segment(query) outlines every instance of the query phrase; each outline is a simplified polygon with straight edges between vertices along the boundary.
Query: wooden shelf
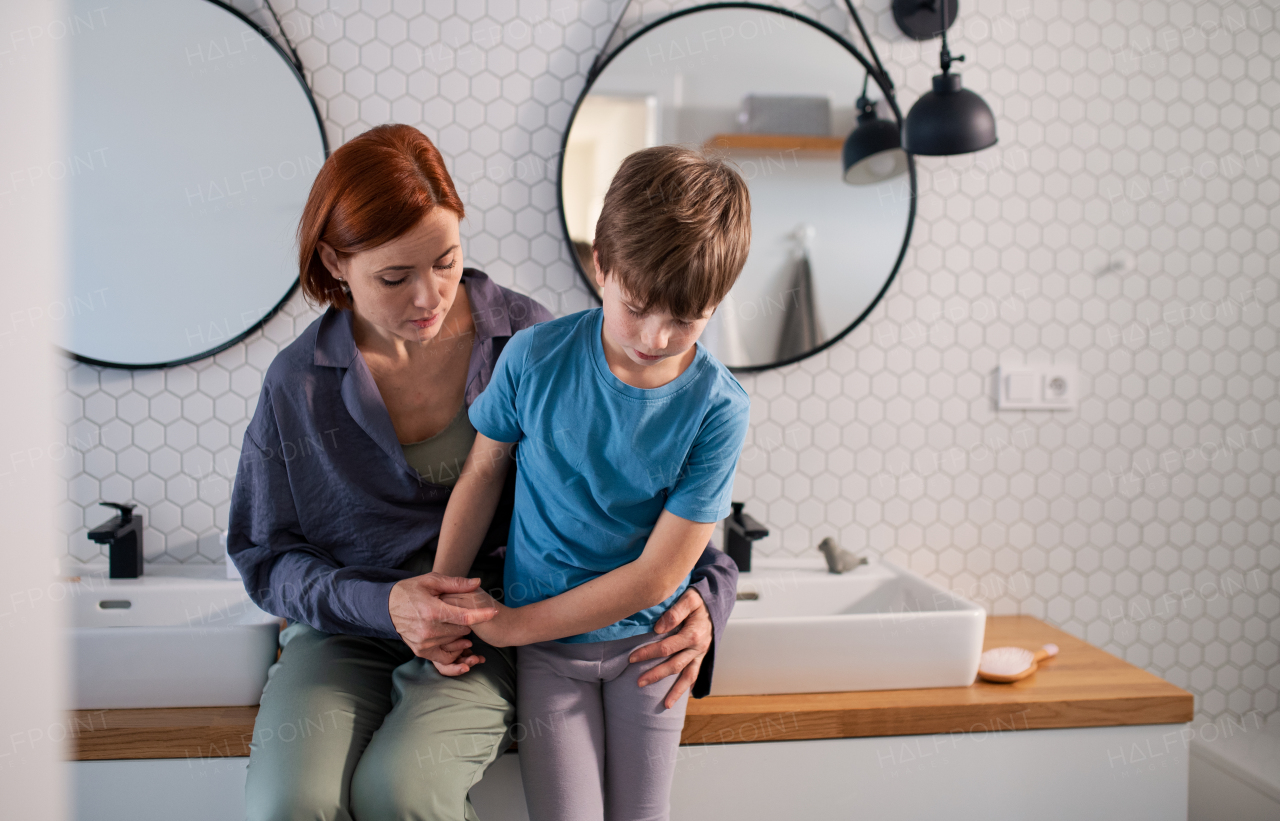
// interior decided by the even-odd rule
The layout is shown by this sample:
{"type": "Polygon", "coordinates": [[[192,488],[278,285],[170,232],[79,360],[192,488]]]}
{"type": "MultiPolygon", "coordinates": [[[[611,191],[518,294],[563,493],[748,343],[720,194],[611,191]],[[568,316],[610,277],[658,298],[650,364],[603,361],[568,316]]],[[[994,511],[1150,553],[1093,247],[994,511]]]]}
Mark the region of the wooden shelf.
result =
{"type": "Polygon", "coordinates": [[[781,134],[739,133],[721,133],[713,136],[704,143],[704,148],[758,152],[781,151],[789,151],[794,150],[809,153],[839,154],[843,150],[844,138],[781,134]]]}
{"type": "MultiPolygon", "coordinates": [[[[1021,646],[1031,650],[1051,641],[1060,647],[1059,655],[1026,680],[1004,685],[981,682],[962,688],[758,696],[712,697],[690,701],[681,743],[697,744],[1017,730],[1178,723],[1189,722],[1193,716],[1192,694],[1066,633],[1029,616],[1000,616],[988,618],[984,647],[1021,646]]],[[[128,759],[246,756],[258,707],[238,707],[77,711],[70,717],[69,756],[75,760],[128,759]]]]}

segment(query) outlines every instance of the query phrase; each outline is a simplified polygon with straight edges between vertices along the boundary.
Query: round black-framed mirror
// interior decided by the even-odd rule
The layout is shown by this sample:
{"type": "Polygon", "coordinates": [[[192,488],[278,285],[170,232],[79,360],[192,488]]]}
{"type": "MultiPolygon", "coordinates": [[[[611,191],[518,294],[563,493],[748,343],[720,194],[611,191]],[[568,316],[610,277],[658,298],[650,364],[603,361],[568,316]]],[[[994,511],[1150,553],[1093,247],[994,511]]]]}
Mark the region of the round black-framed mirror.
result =
{"type": "Polygon", "coordinates": [[[857,122],[857,99],[868,72],[890,117],[901,128],[903,115],[867,59],[848,40],[818,22],[788,9],[747,2],[702,4],[671,13],[638,29],[602,60],[576,102],[561,142],[557,188],[561,221],[580,278],[596,294],[589,248],[600,201],[621,159],[638,148],[665,143],[702,144],[724,153],[738,168],[752,190],[753,246],[743,273],[704,334],[703,343],[735,372],[749,373],[794,363],[827,349],[850,333],[879,303],[901,267],[915,219],[916,171],[908,155],[905,174],[870,186],[844,183],[840,147],[857,122]]]}
{"type": "Polygon", "coordinates": [[[81,27],[70,48],[71,143],[67,165],[71,241],[66,296],[60,306],[56,344],[70,358],[96,366],[130,369],[165,368],[206,358],[239,342],[273,317],[298,288],[295,231],[312,182],[330,152],[323,121],[303,75],[277,42],[245,14],[220,0],[147,0],[108,7],[77,0],[70,9],[81,27]]]}

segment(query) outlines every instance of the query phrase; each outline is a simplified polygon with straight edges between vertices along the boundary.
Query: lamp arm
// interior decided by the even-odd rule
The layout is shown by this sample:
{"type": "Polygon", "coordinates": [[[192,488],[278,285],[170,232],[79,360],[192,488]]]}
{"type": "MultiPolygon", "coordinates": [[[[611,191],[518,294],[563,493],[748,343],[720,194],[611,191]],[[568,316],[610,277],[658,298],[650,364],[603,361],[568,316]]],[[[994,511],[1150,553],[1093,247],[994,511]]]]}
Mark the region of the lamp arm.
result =
{"type": "MultiPolygon", "coordinates": [[[[878,81],[883,86],[892,103],[894,96],[894,86],[878,55],[874,45],[870,39],[857,11],[851,0],[845,0],[845,4],[849,11],[866,45],[874,63],[878,81]]],[[[896,108],[896,101],[893,106],[896,108]]]]}
{"type": "Polygon", "coordinates": [[[941,34],[941,41],[940,64],[943,74],[948,74],[952,63],[965,61],[964,55],[952,55],[949,49],[947,37],[948,22],[947,7],[947,0],[940,0],[941,34]]]}

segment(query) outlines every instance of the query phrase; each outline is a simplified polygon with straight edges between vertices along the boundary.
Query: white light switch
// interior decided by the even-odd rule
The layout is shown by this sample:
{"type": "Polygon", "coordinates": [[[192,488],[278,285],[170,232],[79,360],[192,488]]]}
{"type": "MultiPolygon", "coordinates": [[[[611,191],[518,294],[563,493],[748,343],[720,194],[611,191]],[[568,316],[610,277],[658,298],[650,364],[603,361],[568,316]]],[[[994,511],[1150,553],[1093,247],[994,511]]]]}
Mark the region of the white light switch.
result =
{"type": "Polygon", "coordinates": [[[1072,365],[1022,365],[1009,366],[1001,365],[997,372],[997,409],[1038,410],[1073,409],[1076,405],[1078,373],[1072,365]]]}
{"type": "Polygon", "coordinates": [[[1015,371],[1007,375],[1007,394],[1009,399],[1018,402],[1033,402],[1037,397],[1037,390],[1040,382],[1036,373],[1029,371],[1015,371]]]}

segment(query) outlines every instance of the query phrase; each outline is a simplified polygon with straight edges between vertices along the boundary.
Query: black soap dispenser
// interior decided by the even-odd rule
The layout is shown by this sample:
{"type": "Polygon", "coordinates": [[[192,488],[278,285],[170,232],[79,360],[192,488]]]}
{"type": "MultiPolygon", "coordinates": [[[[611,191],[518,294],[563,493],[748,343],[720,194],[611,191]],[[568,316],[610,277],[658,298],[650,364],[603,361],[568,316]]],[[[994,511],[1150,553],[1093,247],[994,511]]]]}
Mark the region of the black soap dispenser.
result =
{"type": "Polygon", "coordinates": [[[137,578],[143,575],[143,515],[132,513],[136,505],[111,502],[100,502],[101,505],[116,508],[120,514],[88,532],[88,537],[96,543],[108,545],[109,563],[109,578],[137,578]]]}

